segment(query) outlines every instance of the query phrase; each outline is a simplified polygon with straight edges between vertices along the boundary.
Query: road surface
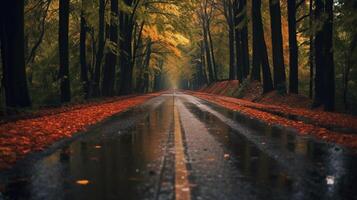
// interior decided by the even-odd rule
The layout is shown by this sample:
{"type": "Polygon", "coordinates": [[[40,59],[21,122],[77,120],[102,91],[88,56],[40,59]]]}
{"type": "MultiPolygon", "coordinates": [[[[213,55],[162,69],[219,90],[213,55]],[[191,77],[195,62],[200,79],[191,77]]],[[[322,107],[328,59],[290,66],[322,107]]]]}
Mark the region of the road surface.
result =
{"type": "Polygon", "coordinates": [[[38,156],[24,161],[5,174],[1,174],[0,199],[171,199],[295,199],[357,199],[357,156],[351,152],[338,146],[319,141],[307,136],[298,136],[292,131],[275,126],[271,126],[229,110],[217,106],[183,93],[173,93],[154,98],[139,106],[117,115],[93,127],[87,132],[70,142],[58,144],[38,156]]]}

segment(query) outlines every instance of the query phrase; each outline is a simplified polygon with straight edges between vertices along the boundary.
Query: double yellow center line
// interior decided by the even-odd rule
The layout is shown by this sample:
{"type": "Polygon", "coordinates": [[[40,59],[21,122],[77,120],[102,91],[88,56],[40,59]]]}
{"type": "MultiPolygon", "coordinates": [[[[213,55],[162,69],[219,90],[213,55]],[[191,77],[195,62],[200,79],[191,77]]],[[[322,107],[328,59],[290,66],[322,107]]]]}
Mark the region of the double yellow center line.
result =
{"type": "Polygon", "coordinates": [[[185,160],[184,146],[183,143],[181,127],[179,116],[179,113],[177,108],[175,105],[174,110],[174,120],[175,128],[174,126],[175,148],[175,199],[178,200],[191,200],[190,186],[188,178],[188,172],[185,160]]]}

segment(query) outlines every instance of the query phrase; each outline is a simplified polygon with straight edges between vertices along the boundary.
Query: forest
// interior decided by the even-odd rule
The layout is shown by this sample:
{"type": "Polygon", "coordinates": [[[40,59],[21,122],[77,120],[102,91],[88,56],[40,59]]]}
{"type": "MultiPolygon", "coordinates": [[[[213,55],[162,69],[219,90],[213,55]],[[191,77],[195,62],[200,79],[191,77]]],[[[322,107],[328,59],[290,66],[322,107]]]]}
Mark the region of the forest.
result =
{"type": "Polygon", "coordinates": [[[357,1],[353,0],[231,0],[31,0],[18,1],[5,0],[0,3],[1,13],[1,109],[3,114],[49,106],[55,106],[92,99],[158,91],[169,88],[196,89],[224,80],[238,80],[242,87],[253,82],[260,82],[264,94],[274,90],[283,96],[287,94],[301,94],[312,99],[311,108],[323,107],[327,111],[357,113],[357,78],[356,53],[357,31],[354,26],[357,25],[357,1]]]}
{"type": "Polygon", "coordinates": [[[175,199],[179,200],[202,199],[312,199],[356,199],[357,163],[357,0],[0,0],[0,199],[134,199],[175,199]]]}

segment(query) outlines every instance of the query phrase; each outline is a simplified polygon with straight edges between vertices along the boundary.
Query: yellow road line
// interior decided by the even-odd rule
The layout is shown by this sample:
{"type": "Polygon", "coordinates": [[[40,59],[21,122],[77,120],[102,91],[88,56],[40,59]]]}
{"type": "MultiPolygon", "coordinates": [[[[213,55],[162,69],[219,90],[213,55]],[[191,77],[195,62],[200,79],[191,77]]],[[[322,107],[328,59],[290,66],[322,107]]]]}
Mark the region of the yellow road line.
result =
{"type": "Polygon", "coordinates": [[[185,160],[184,149],[182,138],[181,125],[180,126],[179,114],[176,106],[174,109],[174,121],[175,127],[174,131],[175,139],[175,199],[178,200],[190,200],[191,198],[189,183],[188,177],[188,173],[185,160]]]}

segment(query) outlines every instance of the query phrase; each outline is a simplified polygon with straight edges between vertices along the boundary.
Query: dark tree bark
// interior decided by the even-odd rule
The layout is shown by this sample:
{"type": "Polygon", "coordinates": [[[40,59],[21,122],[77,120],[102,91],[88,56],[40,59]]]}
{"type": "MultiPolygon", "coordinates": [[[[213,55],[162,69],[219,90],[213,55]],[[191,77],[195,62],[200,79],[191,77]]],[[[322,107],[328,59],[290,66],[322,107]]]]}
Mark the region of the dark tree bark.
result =
{"type": "MultiPolygon", "coordinates": [[[[135,12],[138,5],[139,1],[136,1],[132,12],[130,15],[122,12],[121,11],[119,19],[120,29],[120,36],[121,40],[120,45],[120,87],[119,94],[124,95],[132,93],[133,66],[132,58],[133,52],[132,44],[133,36],[133,32],[135,16],[135,12]]],[[[133,4],[133,0],[125,0],[126,5],[131,6],[131,8],[133,4]]]]}
{"type": "Polygon", "coordinates": [[[235,29],[236,45],[236,50],[237,54],[236,57],[237,63],[238,78],[241,82],[244,78],[245,80],[249,74],[249,54],[248,35],[247,18],[247,14],[246,10],[247,4],[246,0],[235,0],[235,14],[236,18],[235,23],[236,31],[235,29]]]}
{"type": "Polygon", "coordinates": [[[260,80],[260,71],[259,69],[261,65],[263,77],[263,92],[266,93],[273,90],[273,84],[271,76],[267,51],[267,49],[264,36],[262,20],[261,11],[261,0],[253,0],[252,9],[253,31],[253,66],[252,79],[255,80],[260,80]]]}
{"type": "Polygon", "coordinates": [[[210,26],[210,22],[208,20],[207,25],[207,30],[208,36],[210,47],[210,51],[212,59],[212,65],[214,76],[214,80],[218,81],[218,77],[217,73],[218,73],[215,59],[214,50],[213,42],[211,34],[210,26]]]}
{"type": "Polygon", "coordinates": [[[140,29],[138,33],[138,37],[136,39],[136,34],[134,34],[134,41],[133,54],[132,63],[133,67],[135,66],[136,62],[137,54],[137,50],[141,47],[142,43],[142,35],[145,24],[145,21],[143,21],[140,26],[140,29]]]}
{"type": "Polygon", "coordinates": [[[327,15],[327,19],[324,30],[325,34],[325,42],[326,48],[325,46],[324,51],[326,56],[325,63],[325,73],[324,80],[325,84],[324,90],[325,88],[325,110],[328,111],[334,111],[335,109],[335,70],[334,63],[333,42],[333,9],[334,1],[332,0],[325,0],[325,11],[327,15]]]}
{"type": "MultiPolygon", "coordinates": [[[[83,7],[81,12],[80,27],[80,56],[81,74],[81,78],[84,96],[84,97],[86,100],[89,96],[89,87],[88,74],[88,70],[86,56],[86,38],[87,34],[86,21],[84,12],[84,8],[83,7]]],[[[84,4],[83,0],[82,0],[82,7],[84,4]]]]}
{"type": "Polygon", "coordinates": [[[252,29],[253,34],[252,45],[253,49],[252,62],[252,69],[251,80],[260,81],[261,81],[261,59],[262,55],[261,54],[260,43],[260,39],[259,32],[263,30],[259,27],[261,22],[259,23],[260,20],[258,14],[259,14],[260,10],[258,10],[257,6],[261,7],[260,5],[261,1],[257,2],[256,0],[253,0],[252,5],[252,22],[253,24],[252,29]]]}
{"type": "Polygon", "coordinates": [[[335,76],[334,69],[333,46],[332,42],[333,40],[333,0],[316,0],[315,16],[318,23],[322,24],[321,28],[317,31],[315,39],[315,62],[316,66],[315,81],[315,88],[314,107],[324,105],[324,109],[327,111],[334,111],[335,95],[335,76]]]}
{"type": "Polygon", "coordinates": [[[59,75],[58,77],[60,82],[61,102],[69,102],[71,99],[70,78],[69,75],[69,35],[68,37],[69,29],[69,9],[70,1],[68,0],[60,0],[59,3],[59,54],[60,58],[59,75]]]}
{"type": "Polygon", "coordinates": [[[100,86],[101,70],[102,60],[104,53],[105,42],[104,38],[105,22],[105,0],[99,0],[99,21],[98,30],[99,28],[98,35],[98,46],[95,63],[94,69],[93,86],[93,96],[97,97],[98,96],[100,95],[100,86]]]}
{"type": "Polygon", "coordinates": [[[269,0],[270,13],[271,21],[271,28],[273,56],[273,65],[274,83],[274,87],[285,92],[286,90],[286,78],[284,62],[283,48],[282,33],[281,22],[281,18],[280,1],[278,0],[269,0]]]}
{"type": "Polygon", "coordinates": [[[240,0],[235,0],[233,5],[234,7],[234,11],[235,37],[235,41],[236,57],[237,77],[237,79],[241,82],[242,82],[243,76],[243,57],[241,39],[241,30],[240,26],[242,21],[242,17],[241,15],[242,9],[240,0]]]}
{"type": "Polygon", "coordinates": [[[289,84],[289,92],[292,93],[298,94],[298,50],[296,32],[296,1],[294,0],[292,1],[288,1],[288,18],[289,38],[289,55],[290,65],[289,84]]]}
{"type": "Polygon", "coordinates": [[[31,103],[28,90],[25,66],[24,36],[24,1],[4,0],[0,2],[0,38],[1,52],[3,68],[3,78],[2,82],[5,89],[6,107],[26,107],[31,106],[31,103]]]}
{"type": "Polygon", "coordinates": [[[147,43],[146,52],[145,58],[143,66],[144,69],[143,78],[144,76],[143,81],[142,93],[147,93],[149,88],[149,74],[150,76],[149,70],[151,57],[152,51],[152,43],[150,38],[147,43]]]}
{"type": "MultiPolygon", "coordinates": [[[[103,96],[114,96],[114,95],[115,74],[117,61],[117,57],[114,51],[113,50],[109,50],[106,55],[105,59],[105,63],[103,69],[102,93],[103,96]]],[[[118,0],[111,0],[111,17],[110,22],[111,20],[109,31],[109,39],[112,44],[113,45],[117,45],[118,41],[118,27],[116,21],[118,14],[118,0]]]]}
{"type": "Polygon", "coordinates": [[[313,0],[310,0],[309,3],[309,16],[310,14],[309,23],[310,32],[309,37],[309,61],[310,71],[309,90],[309,96],[312,100],[313,96],[313,91],[314,79],[313,81],[315,65],[314,60],[314,33],[314,28],[313,24],[314,20],[313,3],[313,0]]]}
{"type": "Polygon", "coordinates": [[[211,57],[209,44],[207,31],[206,27],[207,26],[203,24],[204,45],[205,53],[206,62],[208,70],[209,82],[211,83],[215,81],[214,76],[213,68],[212,67],[212,61],[211,57]]]}
{"type": "Polygon", "coordinates": [[[248,33],[248,29],[247,10],[247,0],[240,0],[241,4],[243,11],[242,9],[243,24],[241,32],[241,39],[242,51],[243,69],[242,73],[243,77],[243,79],[246,79],[248,77],[250,69],[249,52],[248,33]]]}
{"type": "Polygon", "coordinates": [[[203,39],[200,43],[201,57],[201,64],[204,77],[204,81],[206,85],[210,83],[209,82],[206,70],[206,60],[205,55],[204,42],[203,39]]]}
{"type": "Polygon", "coordinates": [[[162,88],[162,73],[164,61],[163,60],[159,60],[158,63],[158,67],[160,71],[155,74],[154,83],[154,91],[158,91],[162,90],[163,86],[162,88]]]}
{"type": "Polygon", "coordinates": [[[229,65],[229,79],[232,80],[236,80],[237,78],[237,67],[235,61],[235,31],[234,33],[235,26],[233,14],[233,7],[230,2],[230,0],[227,1],[229,2],[225,1],[225,12],[227,13],[226,16],[229,28],[229,52],[230,56],[229,65]]]}

